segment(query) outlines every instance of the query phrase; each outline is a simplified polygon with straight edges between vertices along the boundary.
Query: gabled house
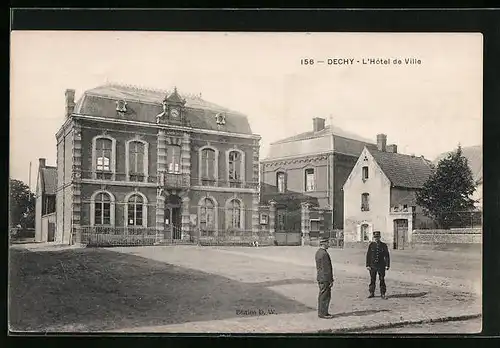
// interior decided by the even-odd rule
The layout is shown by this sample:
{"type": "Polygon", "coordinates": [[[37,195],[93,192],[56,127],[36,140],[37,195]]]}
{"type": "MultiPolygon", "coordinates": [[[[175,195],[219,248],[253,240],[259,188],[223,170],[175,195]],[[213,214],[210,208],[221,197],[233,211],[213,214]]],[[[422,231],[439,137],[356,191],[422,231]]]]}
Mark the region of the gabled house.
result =
{"type": "Polygon", "coordinates": [[[415,217],[423,218],[422,208],[416,205],[416,193],[424,184],[433,171],[433,164],[422,156],[398,154],[396,145],[387,145],[387,136],[380,133],[377,137],[377,149],[365,147],[353,168],[343,187],[344,193],[344,241],[346,246],[359,244],[363,245],[371,241],[373,231],[377,230],[381,231],[382,239],[395,249],[403,248],[411,242],[411,234],[415,221],[415,217]]]}
{"type": "Polygon", "coordinates": [[[35,218],[35,242],[51,242],[55,240],[56,215],[56,198],[57,176],[57,168],[52,166],[46,166],[46,158],[40,158],[37,179],[36,195],[35,218]]]}

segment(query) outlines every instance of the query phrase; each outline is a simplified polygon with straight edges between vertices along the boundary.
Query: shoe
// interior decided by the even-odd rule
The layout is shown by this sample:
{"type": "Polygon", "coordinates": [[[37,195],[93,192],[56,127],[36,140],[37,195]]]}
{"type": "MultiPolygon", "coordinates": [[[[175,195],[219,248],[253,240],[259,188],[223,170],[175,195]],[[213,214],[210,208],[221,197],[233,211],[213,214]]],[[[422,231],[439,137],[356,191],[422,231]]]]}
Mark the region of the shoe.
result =
{"type": "Polygon", "coordinates": [[[319,318],[324,319],[331,319],[334,317],[330,314],[325,314],[327,315],[318,315],[319,318]]]}
{"type": "Polygon", "coordinates": [[[374,296],[374,294],[373,293],[369,293],[371,294],[367,297],[369,298],[373,298],[374,296]]]}
{"type": "Polygon", "coordinates": [[[387,299],[386,295],[385,294],[381,294],[381,298],[385,300],[387,299]]]}

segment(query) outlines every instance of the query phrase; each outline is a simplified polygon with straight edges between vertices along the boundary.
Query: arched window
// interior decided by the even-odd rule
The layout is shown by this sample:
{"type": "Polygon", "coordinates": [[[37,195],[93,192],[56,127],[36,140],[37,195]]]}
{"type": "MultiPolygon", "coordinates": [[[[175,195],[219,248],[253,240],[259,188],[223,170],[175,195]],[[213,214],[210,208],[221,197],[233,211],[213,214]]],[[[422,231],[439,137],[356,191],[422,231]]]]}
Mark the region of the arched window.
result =
{"type": "Polygon", "coordinates": [[[363,193],[361,197],[361,211],[369,211],[369,194],[367,193],[363,193]]]}
{"type": "Polygon", "coordinates": [[[101,135],[93,138],[92,145],[92,165],[93,177],[94,179],[109,180],[114,180],[115,166],[115,156],[116,140],[106,135],[101,135]]]}
{"type": "Polygon", "coordinates": [[[278,192],[282,193],[286,192],[286,174],[283,172],[278,172],[276,175],[277,186],[278,192]]]}
{"type": "Polygon", "coordinates": [[[140,140],[131,140],[126,143],[126,150],[128,155],[126,163],[127,169],[127,174],[128,180],[142,182],[147,180],[148,172],[148,143],[144,141],[140,140]]]}
{"type": "Polygon", "coordinates": [[[135,194],[128,198],[127,205],[128,205],[127,210],[127,226],[143,226],[143,206],[144,204],[142,196],[138,195],[139,194],[135,194]]]}
{"type": "Polygon", "coordinates": [[[367,224],[362,224],[361,227],[361,240],[364,241],[369,241],[369,235],[368,231],[369,229],[369,225],[367,224]]]}
{"type": "Polygon", "coordinates": [[[216,161],[216,151],[211,148],[204,148],[201,152],[201,161],[200,165],[201,167],[201,171],[202,185],[213,186],[217,178],[217,174],[216,172],[217,168],[216,161]]]}
{"type": "Polygon", "coordinates": [[[94,225],[111,225],[111,199],[110,195],[104,192],[101,192],[96,195],[94,199],[94,225]]]}
{"type": "Polygon", "coordinates": [[[200,207],[200,229],[203,231],[216,231],[215,209],[215,205],[211,198],[203,198],[200,207]]]}
{"type": "Polygon", "coordinates": [[[168,173],[180,174],[181,172],[181,147],[176,145],[171,145],[167,146],[167,169],[168,173]]]}
{"type": "Polygon", "coordinates": [[[242,227],[241,214],[242,213],[240,201],[236,199],[232,199],[227,206],[226,209],[227,224],[229,229],[230,228],[241,229],[242,227]]]}

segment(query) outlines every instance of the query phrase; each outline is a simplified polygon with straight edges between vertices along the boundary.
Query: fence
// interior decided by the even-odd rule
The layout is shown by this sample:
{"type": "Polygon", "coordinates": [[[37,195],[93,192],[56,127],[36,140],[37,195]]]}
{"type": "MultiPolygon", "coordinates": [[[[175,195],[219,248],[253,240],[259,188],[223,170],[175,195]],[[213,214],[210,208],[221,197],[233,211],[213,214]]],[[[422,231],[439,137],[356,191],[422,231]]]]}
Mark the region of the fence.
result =
{"type": "Polygon", "coordinates": [[[343,248],[344,246],[344,235],[343,230],[326,230],[328,231],[318,232],[310,232],[310,245],[316,246],[319,245],[319,239],[324,238],[328,238],[330,241],[330,247],[335,248],[343,248]]]}
{"type": "Polygon", "coordinates": [[[478,228],[482,226],[482,211],[478,211],[454,211],[447,213],[440,219],[434,219],[422,213],[414,213],[413,216],[414,223],[413,224],[413,229],[426,230],[446,229],[461,228],[478,228]]]}

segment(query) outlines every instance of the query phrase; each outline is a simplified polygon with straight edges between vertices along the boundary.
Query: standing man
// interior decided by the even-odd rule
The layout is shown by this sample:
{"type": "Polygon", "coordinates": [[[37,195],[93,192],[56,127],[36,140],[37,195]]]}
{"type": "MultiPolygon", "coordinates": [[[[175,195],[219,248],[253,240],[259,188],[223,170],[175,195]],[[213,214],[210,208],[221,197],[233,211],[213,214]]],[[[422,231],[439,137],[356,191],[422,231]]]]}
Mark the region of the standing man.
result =
{"type": "Polygon", "coordinates": [[[329,247],[329,238],[322,238],[320,241],[320,247],[316,253],[315,257],[317,272],[317,279],[319,287],[318,304],[318,317],[324,319],[330,319],[334,317],[328,313],[329,306],[331,298],[331,289],[333,285],[333,270],[331,260],[327,250],[329,247]]]}
{"type": "Polygon", "coordinates": [[[371,279],[369,287],[369,294],[368,298],[373,298],[376,285],[376,276],[379,274],[381,299],[387,299],[386,296],[385,271],[390,269],[390,257],[387,245],[383,242],[381,242],[381,235],[380,231],[374,231],[373,235],[374,241],[369,244],[366,256],[366,266],[370,273],[370,277],[371,279]]]}

